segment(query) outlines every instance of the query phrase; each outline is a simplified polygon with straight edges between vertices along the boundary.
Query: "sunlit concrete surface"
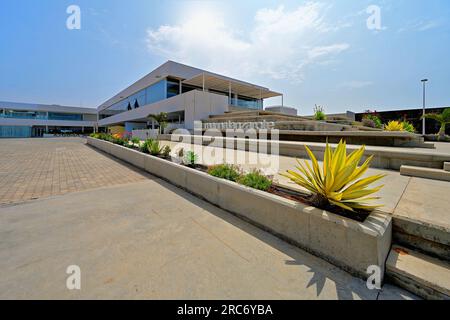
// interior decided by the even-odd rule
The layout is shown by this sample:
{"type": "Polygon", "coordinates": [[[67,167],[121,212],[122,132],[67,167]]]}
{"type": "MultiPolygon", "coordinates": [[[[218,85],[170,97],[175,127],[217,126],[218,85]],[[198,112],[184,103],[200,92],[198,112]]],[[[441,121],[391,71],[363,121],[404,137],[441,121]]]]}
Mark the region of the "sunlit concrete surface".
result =
{"type": "Polygon", "coordinates": [[[355,278],[326,262],[292,246],[253,226],[162,181],[149,179],[143,182],[69,194],[7,207],[0,208],[0,298],[5,299],[85,299],[133,299],[138,298],[155,299],[376,299],[383,296],[399,299],[413,298],[410,294],[389,285],[381,293],[368,290],[364,281],[355,278]],[[77,264],[81,269],[81,291],[69,291],[66,287],[66,267],[77,264]]]}
{"type": "MultiPolygon", "coordinates": [[[[97,188],[23,202],[0,206],[0,299],[86,299],[138,299],[314,299],[409,299],[415,296],[387,284],[381,292],[367,289],[365,282],[352,276],[336,267],[293,246],[159,179],[131,170],[142,177],[139,181],[111,185],[106,182],[97,188]],[[72,264],[81,267],[81,291],[71,291],[66,288],[66,268],[72,264]]],[[[92,164],[99,167],[111,165],[119,170],[130,170],[127,166],[95,150],[97,162],[92,164]]],[[[73,154],[73,158],[94,151],[80,142],[80,151],[73,154]]],[[[43,144],[56,142],[48,140],[39,140],[43,144]]]]}

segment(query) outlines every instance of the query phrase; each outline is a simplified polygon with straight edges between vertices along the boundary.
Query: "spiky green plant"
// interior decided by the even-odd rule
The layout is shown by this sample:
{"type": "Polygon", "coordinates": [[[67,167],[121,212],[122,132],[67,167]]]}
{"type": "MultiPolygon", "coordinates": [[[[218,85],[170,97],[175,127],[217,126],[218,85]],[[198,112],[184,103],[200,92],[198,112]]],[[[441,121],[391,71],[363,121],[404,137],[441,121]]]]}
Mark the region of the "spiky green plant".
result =
{"type": "Polygon", "coordinates": [[[359,168],[358,166],[365,151],[365,145],[348,155],[346,149],[346,143],[341,140],[334,152],[327,142],[322,169],[312,151],[306,146],[306,150],[311,160],[311,166],[308,161],[304,161],[304,165],[298,160],[297,172],[289,170],[282,175],[288,178],[297,184],[305,188],[314,194],[313,199],[314,205],[320,208],[324,208],[331,204],[350,211],[361,210],[365,210],[369,211],[382,206],[380,205],[368,205],[365,201],[380,199],[377,197],[367,197],[379,191],[384,186],[379,186],[373,189],[366,189],[369,185],[383,178],[386,175],[380,174],[360,179],[368,169],[373,156],[370,156],[359,168]]]}
{"type": "Polygon", "coordinates": [[[401,123],[404,131],[412,133],[415,133],[416,131],[414,127],[411,123],[407,121],[404,121],[401,123]]]}
{"type": "Polygon", "coordinates": [[[161,141],[156,140],[152,140],[148,146],[148,150],[150,154],[150,155],[157,156],[161,154],[163,148],[161,147],[160,142],[161,141]]]}
{"type": "Polygon", "coordinates": [[[198,160],[198,155],[191,151],[188,151],[184,157],[184,164],[188,166],[193,167],[197,164],[198,160]]]}

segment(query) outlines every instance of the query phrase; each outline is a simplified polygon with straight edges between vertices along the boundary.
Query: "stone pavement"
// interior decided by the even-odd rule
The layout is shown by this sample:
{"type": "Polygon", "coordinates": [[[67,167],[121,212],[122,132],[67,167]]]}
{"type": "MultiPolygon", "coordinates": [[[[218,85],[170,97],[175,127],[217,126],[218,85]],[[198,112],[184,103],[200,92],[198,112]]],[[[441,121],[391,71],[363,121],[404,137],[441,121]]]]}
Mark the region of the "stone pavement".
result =
{"type": "Polygon", "coordinates": [[[141,181],[147,178],[144,174],[136,171],[133,167],[122,164],[102,155],[98,151],[84,145],[84,139],[76,138],[55,138],[51,139],[0,139],[0,205],[4,204],[21,202],[29,200],[112,185],[141,181]]]}

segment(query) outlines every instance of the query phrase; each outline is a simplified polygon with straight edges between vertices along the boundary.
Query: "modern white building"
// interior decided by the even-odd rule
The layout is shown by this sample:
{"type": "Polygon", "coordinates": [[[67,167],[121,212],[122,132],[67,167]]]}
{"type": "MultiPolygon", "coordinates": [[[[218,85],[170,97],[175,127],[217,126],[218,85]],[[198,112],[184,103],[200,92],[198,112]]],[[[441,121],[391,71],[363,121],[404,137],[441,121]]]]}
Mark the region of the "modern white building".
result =
{"type": "Polygon", "coordinates": [[[98,125],[104,127],[122,125],[127,132],[143,129],[155,128],[155,124],[150,115],[164,112],[168,114],[169,122],[169,128],[184,128],[190,130],[194,129],[194,121],[205,119],[212,115],[219,115],[229,111],[254,109],[263,110],[263,100],[283,95],[267,88],[203,70],[171,61],[168,61],[147,75],[105,102],[98,107],[99,121],[98,125]]]}
{"type": "Polygon", "coordinates": [[[31,104],[27,103],[7,102],[0,102],[0,138],[16,138],[41,137],[45,134],[76,133],[81,134],[88,134],[93,132],[97,125],[97,110],[93,108],[84,108],[55,105],[31,104]]]}

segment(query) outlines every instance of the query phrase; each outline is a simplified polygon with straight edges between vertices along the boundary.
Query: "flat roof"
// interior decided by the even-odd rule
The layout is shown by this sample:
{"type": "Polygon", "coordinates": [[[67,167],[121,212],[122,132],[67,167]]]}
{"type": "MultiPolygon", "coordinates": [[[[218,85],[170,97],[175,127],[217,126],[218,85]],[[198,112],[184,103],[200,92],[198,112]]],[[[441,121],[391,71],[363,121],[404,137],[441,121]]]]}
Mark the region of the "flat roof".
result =
{"type": "MultiPolygon", "coordinates": [[[[165,63],[155,69],[151,72],[109,99],[96,108],[101,111],[118,102],[146,88],[151,85],[160,81],[165,78],[170,77],[186,81],[191,79],[193,82],[196,77],[202,75],[203,73],[216,76],[221,79],[226,79],[227,81],[231,81],[236,84],[251,86],[266,91],[269,89],[242,81],[209,72],[205,70],[183,64],[169,60],[165,63]]],[[[228,92],[228,84],[225,91],[228,92]]],[[[279,97],[280,94],[274,95],[279,97]]]]}
{"type": "Polygon", "coordinates": [[[183,81],[183,83],[194,86],[202,88],[204,83],[206,89],[211,89],[224,92],[229,92],[229,90],[234,93],[251,98],[262,99],[270,98],[283,95],[277,92],[271,91],[267,88],[242,81],[224,76],[209,72],[203,72],[200,74],[195,76],[190,79],[183,81]]]}
{"type": "Polygon", "coordinates": [[[5,101],[0,101],[0,108],[5,109],[10,109],[22,111],[27,111],[27,110],[31,111],[52,112],[69,113],[92,114],[97,114],[97,110],[94,108],[77,107],[57,105],[56,104],[52,105],[41,104],[31,103],[11,102],[5,101]]]}

